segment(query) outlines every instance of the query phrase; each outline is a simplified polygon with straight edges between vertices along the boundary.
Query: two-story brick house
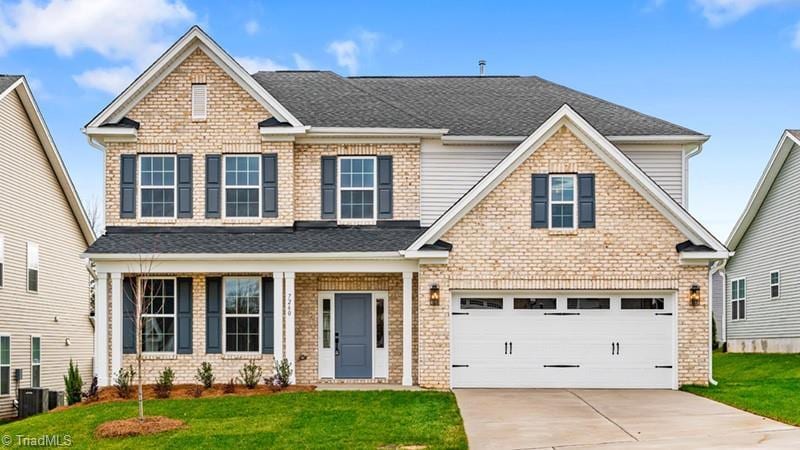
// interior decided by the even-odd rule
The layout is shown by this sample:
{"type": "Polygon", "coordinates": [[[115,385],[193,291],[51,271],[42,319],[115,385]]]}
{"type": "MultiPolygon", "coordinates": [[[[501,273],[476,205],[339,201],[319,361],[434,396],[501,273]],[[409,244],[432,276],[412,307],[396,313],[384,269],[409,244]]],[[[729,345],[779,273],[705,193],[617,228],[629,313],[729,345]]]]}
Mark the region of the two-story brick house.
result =
{"type": "Polygon", "coordinates": [[[98,295],[108,297],[108,309],[98,309],[97,364],[101,384],[133,359],[137,330],[130,318],[132,279],[143,273],[148,277],[142,335],[149,379],[167,365],[176,370],[179,382],[190,382],[201,361],[210,361],[221,381],[235,376],[246,360],[254,359],[269,372],[274,358],[286,358],[294,365],[296,382],[383,382],[441,388],[461,386],[584,387],[675,387],[687,383],[706,383],[709,375],[708,263],[727,257],[727,249],[686,212],[688,161],[709,137],[534,77],[344,77],[322,71],[248,73],[201,30],[195,26],[85,127],[85,133],[105,154],[106,234],[87,250],[103,279],[98,295]]]}

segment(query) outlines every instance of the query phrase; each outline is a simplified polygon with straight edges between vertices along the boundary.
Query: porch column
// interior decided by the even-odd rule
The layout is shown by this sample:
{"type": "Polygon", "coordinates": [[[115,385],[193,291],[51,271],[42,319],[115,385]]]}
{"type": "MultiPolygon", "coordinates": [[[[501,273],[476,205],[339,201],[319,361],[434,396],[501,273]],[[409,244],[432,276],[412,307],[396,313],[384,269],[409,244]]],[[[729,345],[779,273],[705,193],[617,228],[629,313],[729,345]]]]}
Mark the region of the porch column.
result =
{"type": "Polygon", "coordinates": [[[97,377],[99,386],[109,386],[108,365],[108,301],[107,290],[108,274],[104,272],[98,272],[95,287],[95,322],[94,363],[94,372],[97,377]]]}
{"type": "Polygon", "coordinates": [[[278,361],[282,360],[284,356],[283,349],[283,279],[284,275],[283,272],[273,272],[274,286],[274,354],[274,358],[278,361]]]}
{"type": "Polygon", "coordinates": [[[295,338],[295,276],[294,272],[285,272],[285,299],[286,303],[285,307],[286,323],[286,357],[291,364],[293,370],[290,379],[290,383],[294,385],[296,378],[295,338]]]}
{"type": "Polygon", "coordinates": [[[120,370],[122,366],[122,353],[123,319],[122,315],[123,307],[122,303],[123,299],[122,290],[122,273],[111,273],[111,291],[112,313],[112,330],[111,373],[111,377],[120,370]]]}
{"type": "Polygon", "coordinates": [[[413,385],[412,372],[412,286],[413,272],[403,272],[403,334],[402,357],[402,383],[405,387],[413,385]]]}

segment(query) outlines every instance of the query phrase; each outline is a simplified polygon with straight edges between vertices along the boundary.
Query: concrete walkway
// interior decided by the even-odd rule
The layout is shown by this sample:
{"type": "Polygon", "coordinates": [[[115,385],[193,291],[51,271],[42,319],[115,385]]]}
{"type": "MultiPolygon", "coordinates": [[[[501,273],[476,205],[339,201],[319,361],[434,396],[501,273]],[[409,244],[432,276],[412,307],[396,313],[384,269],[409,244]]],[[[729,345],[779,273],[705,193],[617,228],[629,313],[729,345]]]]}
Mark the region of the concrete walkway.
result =
{"type": "Polygon", "coordinates": [[[456,389],[455,393],[464,423],[471,449],[615,449],[749,449],[753,448],[792,449],[800,448],[800,429],[752,414],[685,392],[661,390],[557,390],[499,389],[456,389]]]}

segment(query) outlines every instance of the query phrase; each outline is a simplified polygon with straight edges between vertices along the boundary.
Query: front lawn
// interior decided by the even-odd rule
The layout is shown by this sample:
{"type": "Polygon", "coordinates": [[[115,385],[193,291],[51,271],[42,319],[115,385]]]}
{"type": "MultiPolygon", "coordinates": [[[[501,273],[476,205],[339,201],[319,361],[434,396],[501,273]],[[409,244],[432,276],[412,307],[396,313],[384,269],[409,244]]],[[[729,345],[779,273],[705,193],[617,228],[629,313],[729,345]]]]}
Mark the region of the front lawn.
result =
{"type": "Polygon", "coordinates": [[[728,404],[738,408],[793,425],[800,425],[800,354],[748,354],[715,352],[713,356],[713,375],[719,386],[700,387],[696,386],[685,386],[684,390],[728,404]]]}
{"type": "Polygon", "coordinates": [[[103,403],[75,407],[0,425],[0,435],[24,435],[34,437],[45,435],[70,435],[74,446],[80,448],[237,448],[376,448],[385,446],[422,445],[432,448],[467,448],[467,443],[461,418],[453,394],[441,392],[360,391],[327,392],[322,391],[246,397],[231,397],[145,401],[146,415],[160,415],[184,420],[189,428],[162,434],[131,438],[95,440],[93,433],[97,426],[106,421],[136,416],[137,405],[135,401],[103,403]]]}

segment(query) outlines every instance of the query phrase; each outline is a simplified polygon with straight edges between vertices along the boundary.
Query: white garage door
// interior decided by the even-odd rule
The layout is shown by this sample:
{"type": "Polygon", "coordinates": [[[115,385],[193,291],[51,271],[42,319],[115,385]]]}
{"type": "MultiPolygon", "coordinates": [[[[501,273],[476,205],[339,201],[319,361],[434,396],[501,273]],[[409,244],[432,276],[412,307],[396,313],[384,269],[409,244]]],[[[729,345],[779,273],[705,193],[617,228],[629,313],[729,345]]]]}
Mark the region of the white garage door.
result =
{"type": "Polygon", "coordinates": [[[651,293],[618,294],[535,294],[531,293],[453,294],[451,349],[451,383],[453,387],[604,388],[676,388],[676,379],[674,293],[651,293]]]}

